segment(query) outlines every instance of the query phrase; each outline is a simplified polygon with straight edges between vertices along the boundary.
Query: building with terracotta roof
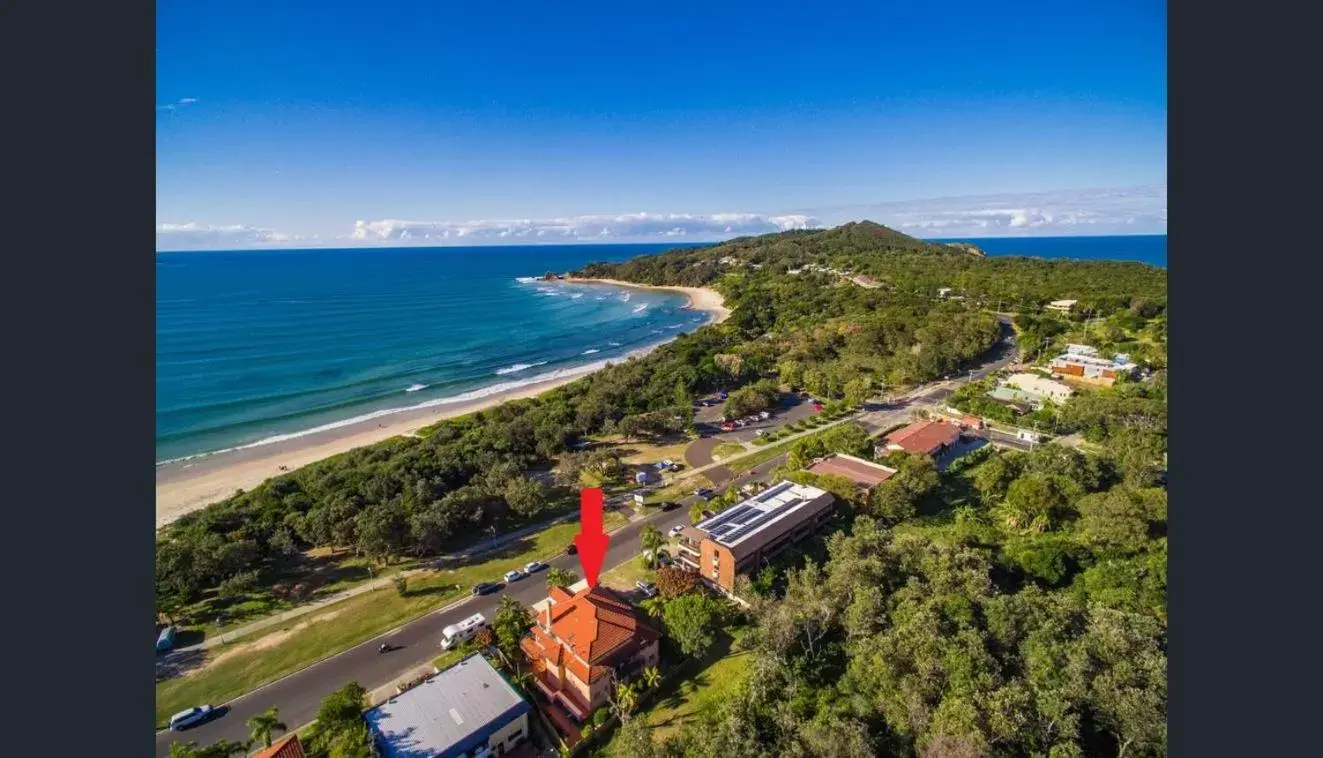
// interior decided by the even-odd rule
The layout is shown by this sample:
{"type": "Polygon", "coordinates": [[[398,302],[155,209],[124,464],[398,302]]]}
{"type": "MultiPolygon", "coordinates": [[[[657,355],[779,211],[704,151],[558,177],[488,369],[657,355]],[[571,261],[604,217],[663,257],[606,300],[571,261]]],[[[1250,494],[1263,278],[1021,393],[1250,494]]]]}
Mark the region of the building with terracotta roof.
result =
{"type": "Polygon", "coordinates": [[[677,537],[677,555],[682,566],[698,572],[705,582],[727,593],[733,593],[736,575],[753,572],[766,560],[815,530],[834,513],[835,496],[819,488],[787,481],[782,481],[682,531],[677,537]]]}
{"type": "Polygon", "coordinates": [[[813,463],[807,470],[812,474],[840,476],[848,479],[868,491],[897,473],[896,469],[842,453],[835,453],[813,463]]]}
{"type": "Polygon", "coordinates": [[[480,654],[473,654],[372,709],[365,715],[378,754],[386,758],[414,758],[418,756],[453,758],[504,754],[528,740],[530,734],[529,715],[533,706],[480,654]]]}
{"type": "Polygon", "coordinates": [[[252,758],[305,758],[305,753],[298,738],[297,734],[292,734],[279,740],[269,747],[262,750],[255,754],[252,758]]]}
{"type": "Polygon", "coordinates": [[[535,686],[550,700],[562,706],[575,718],[582,720],[607,703],[613,679],[627,680],[659,662],[659,633],[640,621],[634,607],[603,585],[571,591],[553,586],[547,600],[534,605],[536,623],[521,643],[521,649],[532,663],[535,686]]]}
{"type": "Polygon", "coordinates": [[[951,447],[958,441],[961,430],[960,425],[939,420],[928,420],[914,423],[883,438],[877,449],[877,453],[880,457],[896,451],[904,451],[929,455],[935,457],[951,447]]]}

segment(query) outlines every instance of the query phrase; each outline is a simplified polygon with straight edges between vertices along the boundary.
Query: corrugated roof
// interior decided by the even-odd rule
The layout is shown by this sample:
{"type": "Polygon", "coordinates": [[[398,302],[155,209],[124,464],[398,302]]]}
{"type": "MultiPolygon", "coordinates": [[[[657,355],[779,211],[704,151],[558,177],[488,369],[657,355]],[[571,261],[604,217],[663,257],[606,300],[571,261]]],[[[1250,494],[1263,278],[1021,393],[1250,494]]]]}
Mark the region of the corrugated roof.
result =
{"type": "Polygon", "coordinates": [[[943,446],[952,444],[959,438],[960,430],[958,426],[940,421],[923,421],[912,424],[901,430],[890,435],[883,440],[885,444],[898,446],[909,452],[932,454],[943,446]]]}
{"type": "Polygon", "coordinates": [[[842,476],[865,487],[871,487],[881,483],[895,474],[897,470],[855,457],[842,454],[833,454],[812,465],[807,471],[817,474],[842,476]]]}
{"type": "Polygon", "coordinates": [[[379,738],[379,743],[386,756],[442,755],[469,749],[494,726],[498,727],[531,710],[529,703],[480,654],[474,654],[409,690],[391,699],[366,713],[366,720],[379,738]]]}

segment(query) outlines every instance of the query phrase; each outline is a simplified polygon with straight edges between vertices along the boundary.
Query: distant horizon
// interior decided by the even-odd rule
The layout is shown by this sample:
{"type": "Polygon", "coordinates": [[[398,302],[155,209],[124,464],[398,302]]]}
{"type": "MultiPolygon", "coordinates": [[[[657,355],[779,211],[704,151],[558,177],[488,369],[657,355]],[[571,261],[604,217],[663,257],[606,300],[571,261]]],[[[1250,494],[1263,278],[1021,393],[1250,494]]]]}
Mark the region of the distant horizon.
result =
{"type": "MultiPolygon", "coordinates": [[[[607,240],[550,241],[540,242],[481,242],[474,244],[407,244],[385,245],[381,244],[286,246],[263,246],[227,248],[156,249],[155,253],[285,252],[342,251],[356,250],[375,251],[450,249],[545,247],[584,246],[667,246],[680,247],[722,244],[738,237],[720,239],[666,242],[655,240],[633,241],[607,240]]],[[[1119,237],[1166,237],[1168,232],[1131,232],[1127,233],[1093,234],[1021,235],[926,237],[915,235],[915,238],[927,242],[972,242],[992,240],[1002,241],[1015,240],[1093,239],[1119,237]]],[[[834,227],[815,227],[806,231],[824,231],[834,227]]]]}
{"type": "Polygon", "coordinates": [[[361,220],[345,227],[346,233],[331,235],[291,235],[275,229],[261,229],[239,225],[157,224],[156,251],[404,247],[489,246],[539,244],[576,244],[717,243],[735,238],[802,229],[828,229],[852,222],[871,221],[920,239],[1011,238],[1166,235],[1167,186],[1159,185],[952,197],[810,208],[782,213],[669,214],[665,213],[586,214],[559,218],[451,221],[361,220]]]}

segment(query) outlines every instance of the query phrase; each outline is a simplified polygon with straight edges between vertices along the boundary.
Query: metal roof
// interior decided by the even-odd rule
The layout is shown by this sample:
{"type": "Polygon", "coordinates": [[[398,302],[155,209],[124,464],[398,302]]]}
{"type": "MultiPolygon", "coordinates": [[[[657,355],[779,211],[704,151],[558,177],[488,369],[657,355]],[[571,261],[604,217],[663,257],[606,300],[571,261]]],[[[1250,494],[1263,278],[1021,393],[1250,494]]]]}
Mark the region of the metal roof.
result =
{"type": "Polygon", "coordinates": [[[703,532],[716,542],[727,547],[734,547],[742,541],[828,493],[818,488],[789,481],[783,481],[695,525],[695,528],[703,532]]]}
{"type": "Polygon", "coordinates": [[[366,716],[384,756],[437,756],[460,755],[480,743],[485,745],[491,734],[517,717],[529,711],[531,707],[482,655],[475,654],[367,712],[366,716]]]}

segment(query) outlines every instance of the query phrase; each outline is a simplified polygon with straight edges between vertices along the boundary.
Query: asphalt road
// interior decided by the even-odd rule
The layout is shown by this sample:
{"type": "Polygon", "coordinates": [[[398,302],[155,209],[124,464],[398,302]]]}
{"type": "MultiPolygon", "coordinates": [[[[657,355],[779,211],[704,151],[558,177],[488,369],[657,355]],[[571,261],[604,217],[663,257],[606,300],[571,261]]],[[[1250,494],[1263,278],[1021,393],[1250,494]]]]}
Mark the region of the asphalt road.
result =
{"type": "MultiPolygon", "coordinates": [[[[441,629],[479,611],[491,619],[502,595],[509,594],[527,606],[547,596],[544,571],[504,587],[500,592],[481,597],[472,597],[423,617],[227,703],[226,712],[210,721],[180,733],[166,731],[156,734],[156,755],[165,758],[172,742],[194,740],[203,746],[224,739],[243,741],[249,738],[245,720],[273,706],[278,707],[282,721],[292,728],[312,721],[323,697],[354,679],[371,691],[440,656],[441,629]],[[376,652],[381,641],[402,648],[386,654],[376,652]]],[[[680,500],[680,507],[633,522],[612,534],[602,572],[635,558],[641,550],[639,536],[642,527],[650,522],[666,533],[674,525],[688,524],[688,510],[695,497],[680,500]]],[[[770,470],[784,461],[783,456],[764,463],[730,483],[739,485],[752,480],[768,478],[770,470]]],[[[561,555],[547,563],[581,574],[577,557],[561,555]]]]}
{"type": "MultiPolygon", "coordinates": [[[[482,597],[471,597],[423,617],[226,703],[221,716],[180,733],[165,731],[156,734],[156,755],[165,758],[172,742],[194,740],[205,746],[224,738],[241,742],[249,738],[246,720],[272,706],[278,706],[282,721],[294,728],[312,721],[323,697],[350,681],[357,681],[369,692],[438,657],[441,629],[479,611],[491,619],[502,595],[509,594],[527,606],[547,596],[543,573],[503,587],[500,592],[482,597]],[[378,654],[377,647],[384,641],[401,648],[386,654],[378,654]]],[[[990,361],[971,373],[912,394],[907,403],[883,407],[864,414],[858,421],[872,433],[907,420],[910,407],[945,401],[966,376],[980,378],[1009,364],[1014,356],[1013,341],[1008,340],[990,361]]],[[[673,526],[688,523],[688,507],[696,499],[691,496],[680,501],[680,507],[668,512],[660,512],[629,524],[612,535],[603,567],[604,572],[636,556],[640,552],[639,535],[643,525],[651,523],[666,533],[673,526]]],[[[769,478],[769,472],[785,460],[782,454],[723,484],[729,486],[769,478]]],[[[561,555],[550,561],[550,565],[581,573],[577,557],[561,555]]],[[[764,424],[772,427],[792,420],[781,414],[764,424]]]]}

